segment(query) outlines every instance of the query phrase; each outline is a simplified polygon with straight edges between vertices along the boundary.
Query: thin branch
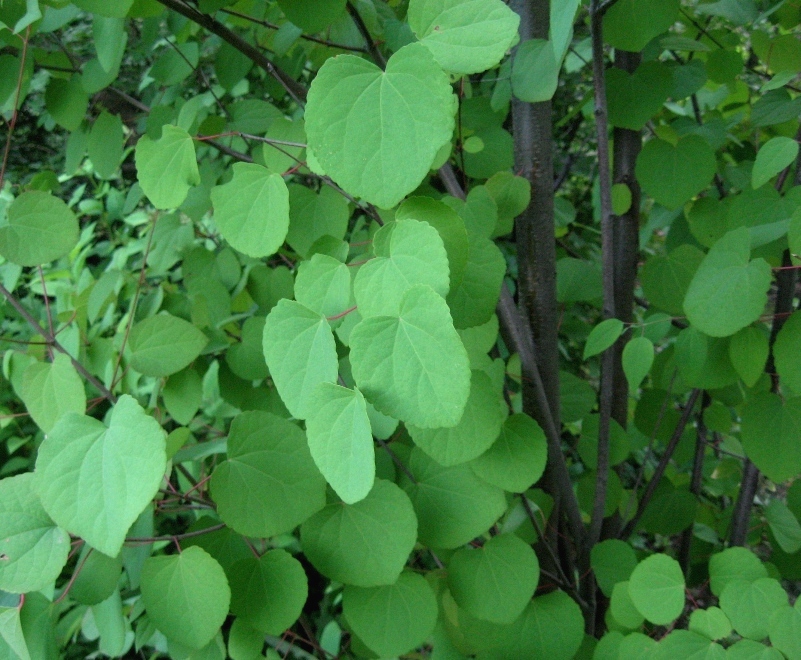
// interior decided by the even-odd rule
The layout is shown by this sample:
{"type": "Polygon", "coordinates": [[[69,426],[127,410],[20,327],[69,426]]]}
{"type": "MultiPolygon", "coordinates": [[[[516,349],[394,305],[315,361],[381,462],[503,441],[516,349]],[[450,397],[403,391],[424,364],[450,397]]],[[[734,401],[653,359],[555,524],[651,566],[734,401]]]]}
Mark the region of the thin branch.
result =
{"type": "MultiPolygon", "coordinates": [[[[711,398],[708,393],[704,392],[702,397],[701,408],[698,413],[696,422],[697,426],[696,442],[691,479],[689,491],[699,500],[702,488],[704,459],[707,442],[707,429],[703,419],[704,410],[711,404],[711,398]]],[[[679,562],[685,575],[688,576],[690,565],[690,555],[694,531],[692,523],[682,534],[679,548],[679,562]]]]}
{"type": "Polygon", "coordinates": [[[398,467],[414,485],[417,481],[410,469],[405,465],[385,441],[376,437],[375,439],[379,444],[387,453],[398,467]]]}
{"type": "Polygon", "coordinates": [[[31,27],[28,25],[23,42],[23,46],[20,58],[20,66],[17,81],[14,100],[14,107],[10,121],[2,161],[2,165],[0,165],[0,191],[2,191],[13,135],[18,117],[18,110],[24,76],[24,72],[31,27]]]}
{"type": "Polygon", "coordinates": [[[368,46],[370,54],[378,65],[383,69],[386,67],[386,60],[369,33],[369,30],[360,14],[354,5],[349,0],[347,3],[347,10],[354,22],[357,28],[368,46]]]}
{"type": "Polygon", "coordinates": [[[169,535],[146,537],[127,537],[124,542],[127,545],[134,545],[149,544],[159,542],[177,541],[200,536],[220,530],[226,527],[225,523],[219,523],[203,529],[174,535],[169,535]]]}

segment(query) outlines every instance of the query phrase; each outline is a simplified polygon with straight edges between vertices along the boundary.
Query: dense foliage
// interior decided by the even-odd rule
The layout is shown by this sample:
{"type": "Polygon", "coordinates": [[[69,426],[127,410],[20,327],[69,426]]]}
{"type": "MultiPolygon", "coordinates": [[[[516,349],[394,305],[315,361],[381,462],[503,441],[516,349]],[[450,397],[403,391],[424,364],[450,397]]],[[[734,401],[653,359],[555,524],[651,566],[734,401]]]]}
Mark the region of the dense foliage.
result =
{"type": "Polygon", "coordinates": [[[189,658],[408,658],[505,660],[543,658],[801,658],[801,316],[795,281],[801,262],[801,37],[799,0],[99,0],[0,0],[0,110],[6,122],[0,185],[0,351],[0,659],[117,656],[189,658]]]}

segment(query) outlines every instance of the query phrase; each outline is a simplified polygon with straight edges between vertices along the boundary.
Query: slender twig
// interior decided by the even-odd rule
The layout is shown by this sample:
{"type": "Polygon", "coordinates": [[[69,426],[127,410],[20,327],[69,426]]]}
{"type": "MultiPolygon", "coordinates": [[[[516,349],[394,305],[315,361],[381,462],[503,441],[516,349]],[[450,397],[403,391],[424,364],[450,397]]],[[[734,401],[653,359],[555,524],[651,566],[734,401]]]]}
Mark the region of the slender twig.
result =
{"type": "Polygon", "coordinates": [[[16,87],[14,101],[14,107],[10,121],[2,161],[2,165],[0,165],[0,191],[2,191],[13,135],[18,117],[18,110],[24,76],[25,65],[30,34],[30,25],[26,29],[20,61],[20,65],[16,87]]]}
{"type": "MultiPolygon", "coordinates": [[[[702,487],[704,459],[707,442],[707,429],[703,419],[704,410],[711,404],[711,398],[708,393],[704,392],[702,397],[701,406],[696,419],[697,428],[696,441],[691,480],[689,490],[698,500],[700,496],[702,487]]],[[[692,523],[682,534],[679,546],[679,562],[685,575],[688,576],[690,565],[690,553],[694,531],[692,523]]]]}
{"type": "Polygon", "coordinates": [[[347,3],[347,10],[354,22],[356,26],[366,43],[372,57],[375,61],[382,69],[386,67],[386,60],[381,52],[372,38],[364,21],[357,9],[349,0],[347,3]]]}
{"type": "Polygon", "coordinates": [[[406,466],[384,440],[376,437],[375,440],[387,453],[398,467],[409,479],[412,483],[416,484],[417,481],[410,469],[406,466]]]}
{"type": "Polygon", "coordinates": [[[203,529],[175,535],[169,535],[146,537],[129,537],[125,539],[125,545],[149,544],[159,542],[166,542],[185,539],[200,536],[220,530],[227,526],[223,523],[219,523],[203,529]]]}
{"type": "Polygon", "coordinates": [[[702,391],[701,389],[694,389],[691,393],[680,418],[650,481],[647,485],[634,516],[626,525],[620,534],[620,538],[626,539],[634,532],[641,518],[651,501],[677,446],[692,415],[696,403],[702,391]]]}
{"type": "MultiPolygon", "coordinates": [[[[56,334],[54,331],[52,311],[51,308],[44,275],[41,265],[40,264],[37,268],[41,284],[48,326],[50,336],[55,338],[56,334]]],[[[51,361],[53,357],[52,347],[49,343],[47,349],[51,361]]]]}
{"type": "Polygon", "coordinates": [[[70,591],[89,557],[95,549],[90,547],[79,564],[76,567],[70,579],[64,588],[64,589],[60,595],[54,602],[54,604],[59,604],[64,600],[70,591]]]}

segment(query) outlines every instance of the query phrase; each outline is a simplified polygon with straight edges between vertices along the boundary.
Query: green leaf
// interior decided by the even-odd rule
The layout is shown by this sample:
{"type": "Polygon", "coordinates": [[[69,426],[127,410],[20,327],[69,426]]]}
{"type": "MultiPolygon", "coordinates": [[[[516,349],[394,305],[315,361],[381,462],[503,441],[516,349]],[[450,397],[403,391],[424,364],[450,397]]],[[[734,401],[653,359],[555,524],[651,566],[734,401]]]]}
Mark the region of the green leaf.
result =
{"type": "Polygon", "coordinates": [[[514,175],[510,172],[498,172],[486,181],[485,186],[495,201],[498,211],[498,221],[493,236],[501,236],[512,232],[514,219],[528,207],[531,199],[531,185],[525,178],[514,175]]]}
{"type": "Polygon", "coordinates": [[[680,0],[619,0],[605,13],[603,21],[603,34],[605,41],[616,49],[634,52],[641,51],[655,37],[668,30],[679,17],[680,0]]]}
{"type": "Polygon", "coordinates": [[[509,624],[515,621],[532,598],[538,584],[540,572],[538,559],[532,548],[514,534],[501,534],[492,538],[479,548],[466,547],[456,551],[449,562],[447,577],[451,594],[458,605],[472,615],[483,620],[501,624],[509,624]]]}
{"type": "Polygon", "coordinates": [[[202,402],[202,382],[197,372],[192,369],[186,369],[171,376],[167,381],[162,392],[165,406],[168,412],[177,423],[185,425],[190,423],[196,414],[202,402]]]}
{"type": "Polygon", "coordinates": [[[401,301],[408,290],[417,285],[427,285],[444,298],[448,293],[450,286],[447,254],[442,240],[437,230],[426,222],[406,219],[385,226],[379,232],[382,236],[389,234],[388,242],[384,246],[379,235],[375,239],[377,257],[369,261],[360,268],[354,280],[353,293],[360,313],[363,318],[398,315],[401,301]],[[379,244],[382,248],[379,254],[379,244]]]}
{"type": "Polygon", "coordinates": [[[352,370],[357,386],[380,412],[423,428],[431,428],[455,426],[461,418],[469,395],[470,373],[468,356],[453,326],[446,303],[434,290],[425,285],[416,285],[408,290],[401,302],[398,317],[380,316],[362,320],[351,332],[350,339],[352,370]]]}
{"type": "Polygon", "coordinates": [[[790,316],[782,326],[775,340],[773,348],[776,370],[783,386],[787,386],[793,393],[801,394],[801,358],[798,349],[801,338],[801,313],[797,312],[790,316]]]}
{"type": "Polygon", "coordinates": [[[87,94],[82,85],[79,77],[74,76],[67,80],[56,78],[51,78],[46,90],[45,97],[46,107],[54,121],[70,132],[78,129],[86,114],[89,100],[87,94]]]}
{"type": "Polygon", "coordinates": [[[775,648],[766,646],[762,643],[747,639],[741,639],[727,649],[727,660],[784,660],[784,655],[775,648]]]}
{"type": "Polygon", "coordinates": [[[123,155],[124,143],[123,125],[120,117],[104,111],[95,121],[90,132],[87,144],[88,154],[96,173],[103,179],[109,179],[116,175],[123,155]]]}
{"type": "Polygon", "coordinates": [[[302,262],[298,269],[295,287],[295,296],[297,301],[309,309],[328,318],[336,316],[344,312],[348,309],[351,298],[351,280],[350,269],[346,265],[330,256],[321,254],[314,254],[309,261],[302,262]]]}
{"type": "Polygon", "coordinates": [[[657,554],[649,557],[638,564],[631,574],[629,582],[629,593],[635,606],[648,621],[658,625],[667,625],[677,618],[684,608],[685,596],[684,591],[685,587],[684,576],[678,562],[665,554],[657,554]]]}
{"type": "Polygon", "coordinates": [[[632,630],[639,628],[643,621],[643,615],[637,610],[632,601],[628,591],[629,581],[623,581],[614,585],[610,601],[609,614],[620,627],[632,630]]]}
{"type": "MultiPolygon", "coordinates": [[[[600,419],[600,415],[592,414],[583,418],[582,423],[581,435],[577,448],[585,464],[592,470],[597,470],[597,454],[600,419]]],[[[632,448],[629,436],[616,420],[610,419],[610,437],[609,460],[610,466],[618,465],[628,458],[632,448]]]]}
{"type": "Polygon", "coordinates": [[[630,210],[632,203],[632,195],[631,190],[627,184],[623,183],[613,184],[611,192],[612,194],[612,210],[615,215],[622,215],[626,213],[630,210]]]}
{"type": "Polygon", "coordinates": [[[167,638],[193,649],[201,649],[214,638],[227,616],[231,593],[226,577],[220,565],[200,547],[192,546],[175,555],[153,556],[147,559],[142,570],[141,589],[143,602],[149,617],[167,638]]]}
{"type": "Polygon", "coordinates": [[[482,72],[498,64],[517,37],[519,17],[500,0],[410,0],[407,17],[412,31],[433,54],[439,64],[450,73],[463,75],[482,72]]]}
{"type": "Polygon", "coordinates": [[[199,63],[199,48],[197,42],[191,41],[165,46],[156,59],[150,70],[150,75],[164,86],[173,85],[183,81],[193,73],[199,63]]]}
{"type": "Polygon", "coordinates": [[[280,174],[273,174],[260,165],[248,163],[234,163],[233,168],[233,177],[228,183],[212,188],[211,199],[214,209],[214,220],[221,234],[232,247],[245,255],[256,258],[267,257],[277,252],[285,240],[289,225],[289,196],[286,184],[280,174]]]}
{"type": "Polygon", "coordinates": [[[216,468],[211,478],[211,493],[223,521],[241,534],[257,537],[270,537],[290,531],[325,505],[325,482],[311,459],[304,433],[293,423],[267,412],[253,411],[239,414],[232,423],[228,438],[228,459],[216,468]]]}
{"type": "Polygon", "coordinates": [[[300,562],[283,549],[274,549],[266,552],[258,558],[249,557],[234,564],[230,569],[231,612],[251,627],[269,635],[280,635],[298,620],[308,596],[307,577],[300,562]]]}
{"type": "Polygon", "coordinates": [[[49,433],[57,421],[67,412],[84,413],[86,409],[86,397],[82,380],[73,366],[69,356],[57,352],[52,363],[34,362],[25,371],[23,376],[21,397],[33,419],[45,433],[49,433]]]}
{"type": "Polygon", "coordinates": [[[750,235],[746,227],[741,227],[726,234],[712,247],[696,272],[685,297],[684,310],[693,326],[711,337],[723,337],[732,335],[757,320],[764,311],[772,278],[770,266],[763,258],[750,260],[750,235]]]}
{"type": "Polygon", "coordinates": [[[307,420],[307,433],[310,452],[318,468],[339,497],[347,504],[352,504],[365,498],[373,487],[375,472],[375,457],[370,422],[362,393],[331,383],[319,383],[312,393],[309,406],[312,411],[307,420]]]}
{"type": "Polygon", "coordinates": [[[278,0],[278,4],[288,19],[307,33],[313,34],[321,31],[336,21],[344,13],[346,0],[278,0]]]}
{"type": "Polygon", "coordinates": [[[117,74],[126,48],[128,37],[126,29],[126,23],[124,18],[108,18],[95,13],[92,24],[92,35],[97,55],[97,59],[100,66],[105,72],[117,74]]]}
{"type": "Polygon", "coordinates": [[[606,95],[608,103],[609,124],[616,127],[639,131],[658,113],[670,95],[673,87],[673,77],[668,66],[659,61],[643,62],[631,75],[621,68],[611,67],[606,73],[606,95]]]}
{"type": "Polygon", "coordinates": [[[337,191],[324,185],[318,194],[303,185],[289,185],[290,224],[286,240],[291,247],[302,256],[307,257],[312,246],[323,236],[330,236],[340,240],[345,236],[348,226],[349,209],[347,199],[337,191]]]}
{"type": "Polygon", "coordinates": [[[727,584],[720,595],[720,607],[730,620],[736,632],[744,637],[756,640],[761,640],[768,636],[770,619],[773,613],[788,604],[788,597],[781,585],[776,579],[764,577],[751,581],[743,579],[734,579],[727,584]]]}
{"type": "Polygon", "coordinates": [[[506,270],[506,262],[500,250],[494,242],[478,234],[469,233],[469,247],[468,262],[461,281],[452,287],[447,299],[456,327],[461,329],[483,325],[491,318],[500,296],[501,287],[506,270]]]}
{"type": "Polygon", "coordinates": [[[709,607],[706,609],[697,609],[691,613],[689,623],[689,629],[712,640],[718,640],[728,637],[732,631],[732,625],[725,613],[719,607],[709,607]]]}
{"type": "Polygon", "coordinates": [[[157,492],[166,468],[165,433],[157,422],[129,395],[122,395],[112,409],[108,427],[96,419],[74,413],[63,415],[40,447],[36,462],[36,488],[45,509],[54,521],[66,530],[83,538],[93,547],[112,558],[120,552],[127,531],[157,492]]]}
{"type": "Polygon", "coordinates": [[[336,383],[338,372],[338,363],[334,338],[330,326],[324,317],[296,302],[284,299],[275,306],[267,318],[263,338],[264,353],[271,376],[286,407],[295,418],[304,419],[314,410],[310,407],[311,394],[317,385],[324,382],[336,383]]]}
{"type": "Polygon", "coordinates": [[[260,380],[268,377],[268,371],[263,352],[262,344],[263,332],[266,318],[258,316],[248,318],[242,326],[241,341],[232,345],[226,353],[226,362],[233,372],[239,377],[246,380],[260,380]]]}
{"type": "Polygon", "coordinates": [[[704,636],[688,630],[674,630],[660,641],[651,651],[650,656],[660,660],[671,660],[675,658],[702,658],[710,660],[726,660],[728,656],[723,646],[710,640],[704,636]]]}
{"type": "Polygon", "coordinates": [[[417,518],[407,495],[393,483],[377,478],[372,490],[365,499],[351,505],[337,502],[329,505],[301,525],[301,544],[305,555],[318,571],[333,580],[354,586],[369,587],[395,584],[415,544],[417,535],[417,518]]]}
{"type": "Polygon", "coordinates": [[[54,584],[67,560],[70,549],[70,541],[68,533],[56,526],[47,514],[34,489],[34,474],[27,473],[0,480],[0,527],[3,531],[0,543],[0,589],[13,593],[23,593],[37,591],[54,584]]]}
{"type": "Polygon", "coordinates": [[[790,509],[781,501],[777,499],[773,499],[764,509],[764,514],[771,531],[777,542],[783,551],[789,554],[797,552],[801,547],[801,525],[796,517],[790,509]]]}
{"type": "Polygon", "coordinates": [[[87,12],[96,13],[102,16],[112,18],[124,18],[128,13],[135,0],[120,0],[117,2],[109,3],[104,0],[75,0],[74,4],[87,12]]]}
{"type": "Polygon", "coordinates": [[[64,202],[43,191],[26,191],[17,197],[7,209],[7,222],[0,226],[0,255],[13,263],[23,266],[36,266],[51,262],[64,256],[71,251],[78,241],[79,228],[77,218],[64,202]]]}
{"type": "Polygon", "coordinates": [[[588,359],[588,358],[601,353],[614,344],[624,331],[624,323],[618,319],[611,318],[603,321],[592,330],[587,338],[582,359],[588,359]]]}
{"type": "Polygon", "coordinates": [[[558,259],[556,268],[557,272],[557,301],[563,303],[586,301],[590,301],[601,298],[603,294],[600,269],[597,265],[584,260],[568,257],[558,259]]]}
{"type": "Polygon", "coordinates": [[[117,588],[123,565],[122,553],[113,559],[85,545],[77,561],[81,568],[69,592],[70,597],[80,603],[87,605],[97,605],[111,597],[117,588]]]}
{"type": "Polygon", "coordinates": [[[760,393],[748,399],[742,410],[741,434],[743,447],[747,455],[766,476],[776,483],[781,483],[797,476],[801,471],[801,405],[801,396],[783,401],[774,393],[760,393]]]}
{"type": "Polygon", "coordinates": [[[134,325],[130,333],[128,343],[131,367],[146,376],[163,377],[179,372],[196,359],[208,342],[207,336],[191,323],[180,318],[164,313],[146,319],[134,325]]]}
{"type": "Polygon", "coordinates": [[[518,99],[530,103],[547,101],[552,98],[558,85],[558,78],[561,61],[557,60],[552,42],[542,39],[528,39],[518,46],[513,59],[511,78],[512,91],[518,99]]]}
{"type": "Polygon", "coordinates": [[[191,186],[200,184],[201,180],[197,163],[193,138],[184,130],[172,125],[164,125],[160,139],[156,142],[146,135],[140,138],[136,146],[135,160],[138,180],[145,194],[156,209],[169,209],[179,207],[186,198],[191,186]]]}
{"type": "Polygon", "coordinates": [[[756,189],[767,183],[776,175],[796,160],[799,152],[799,145],[794,139],[786,137],[774,137],[766,142],[759,150],[752,171],[752,187],[756,189]]]}
{"type": "MultiPolygon", "coordinates": [[[[12,657],[21,660],[30,660],[31,656],[24,635],[19,608],[15,607],[9,608],[2,607],[0,610],[0,642],[4,642],[13,655],[4,655],[4,657],[12,657]]],[[[2,645],[0,651],[3,651],[2,645]]]]}
{"type": "Polygon", "coordinates": [[[733,366],[747,387],[753,387],[764,372],[769,352],[769,342],[766,333],[758,327],[746,327],[732,336],[729,345],[729,356],[733,366]]]}
{"type": "Polygon", "coordinates": [[[538,481],[544,471],[547,459],[547,445],[544,433],[536,421],[523,413],[510,416],[503,424],[499,436],[488,450],[471,462],[470,466],[478,477],[486,482],[509,492],[522,493],[538,481]]]}
{"type": "Polygon", "coordinates": [[[622,366],[628,382],[630,391],[636,391],[640,386],[642,382],[649,372],[654,361],[654,346],[650,339],[643,336],[636,337],[627,342],[622,353],[622,366]]]}
{"type": "Polygon", "coordinates": [[[688,244],[683,244],[666,255],[660,255],[649,258],[640,272],[640,277],[644,293],[651,304],[672,314],[683,314],[683,303],[688,289],[697,270],[704,259],[704,253],[696,247],[688,244]]]}
{"type": "Polygon", "coordinates": [[[446,75],[423,45],[413,43],[402,48],[389,59],[385,73],[359,56],[345,55],[330,59],[321,67],[310,88],[305,116],[309,146],[327,173],[348,192],[382,208],[391,208],[416,188],[427,174],[439,149],[450,139],[454,126],[455,99],[446,75]]]}
{"type": "Polygon", "coordinates": [[[403,486],[413,503],[419,524],[419,541],[433,548],[456,548],[483,534],[500,517],[507,507],[503,491],[480,480],[466,464],[449,467],[443,467],[427,456],[417,447],[411,453],[409,468],[416,482],[405,480],[403,486]]]}
{"type": "Polygon", "coordinates": [[[343,592],[343,613],[353,630],[365,644],[383,659],[403,655],[421,645],[433,631],[439,615],[436,596],[424,577],[409,571],[404,571],[393,585],[370,587],[346,586],[343,592]]]}
{"type": "Polygon", "coordinates": [[[719,553],[713,554],[709,563],[710,587],[713,594],[720,596],[727,585],[732,581],[738,579],[743,579],[750,582],[767,576],[767,570],[757,556],[750,550],[740,547],[731,547],[719,553]]]}
{"type": "MultiPolygon", "coordinates": [[[[669,142],[656,138],[647,142],[637,158],[636,167],[636,175],[644,191],[660,204],[671,210],[679,208],[707,187],[715,174],[717,166],[714,151],[704,139],[696,135],[689,135],[680,139],[675,146],[669,142]]],[[[622,0],[615,7],[623,5],[622,0]]]]}
{"type": "Polygon", "coordinates": [[[483,454],[498,437],[506,415],[505,403],[496,391],[488,375],[482,371],[472,370],[469,396],[463,415],[456,425],[448,428],[426,429],[409,424],[407,428],[416,445],[444,467],[467,462],[483,454]]]}
{"type": "Polygon", "coordinates": [[[769,622],[769,633],[771,644],[789,658],[796,658],[801,657],[801,605],[797,599],[794,607],[783,607],[774,611],[769,622]]]}

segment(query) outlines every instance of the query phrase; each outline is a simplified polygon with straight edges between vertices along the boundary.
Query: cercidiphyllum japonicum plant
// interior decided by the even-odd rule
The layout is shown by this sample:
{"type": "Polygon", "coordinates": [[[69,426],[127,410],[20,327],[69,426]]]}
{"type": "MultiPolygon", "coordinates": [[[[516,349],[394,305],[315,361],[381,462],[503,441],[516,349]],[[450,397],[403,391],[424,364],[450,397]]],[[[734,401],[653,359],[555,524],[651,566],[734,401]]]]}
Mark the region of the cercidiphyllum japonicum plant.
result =
{"type": "Polygon", "coordinates": [[[801,658],[801,351],[796,272],[801,252],[799,137],[801,51],[799,3],[770,0],[515,0],[6,0],[0,4],[0,109],[7,123],[0,180],[0,279],[3,367],[0,426],[0,658],[131,656],[216,659],[292,658],[801,658]]]}

